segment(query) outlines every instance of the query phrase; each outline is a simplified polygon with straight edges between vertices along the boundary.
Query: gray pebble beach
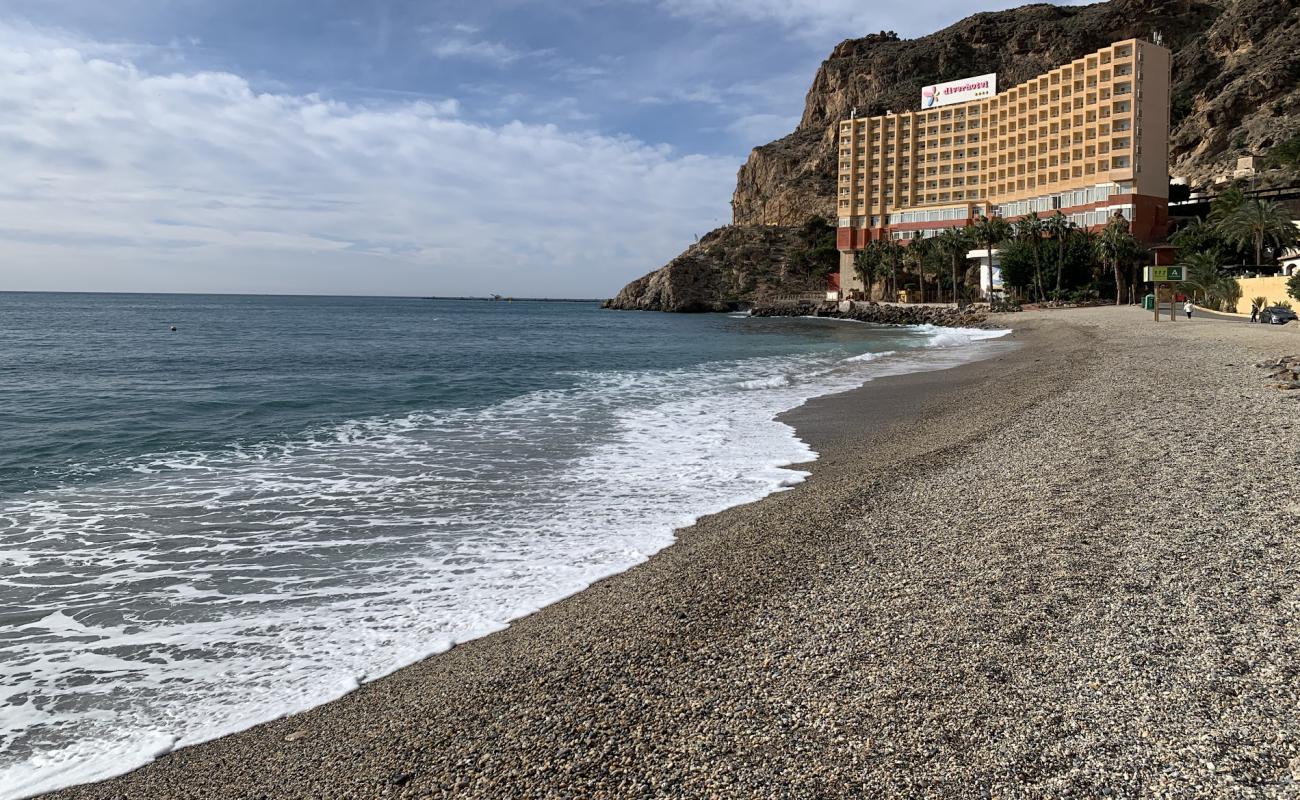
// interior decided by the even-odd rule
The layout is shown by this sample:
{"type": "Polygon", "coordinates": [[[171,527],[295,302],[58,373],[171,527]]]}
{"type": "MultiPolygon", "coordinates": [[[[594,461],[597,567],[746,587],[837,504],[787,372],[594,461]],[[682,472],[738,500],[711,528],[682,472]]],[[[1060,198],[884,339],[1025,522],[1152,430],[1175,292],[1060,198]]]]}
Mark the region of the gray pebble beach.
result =
{"type": "Polygon", "coordinates": [[[994,320],[1015,330],[988,360],[945,371],[877,380],[858,390],[813,401],[785,417],[820,454],[807,483],[700,521],[653,559],[494,633],[376,681],[334,703],[163,757],[123,777],[54,793],[57,798],[146,798],[1083,797],[1300,797],[1300,391],[1282,391],[1256,363],[1300,352],[1300,330],[1198,319],[1159,323],[1129,307],[1017,313],[994,320]]]}

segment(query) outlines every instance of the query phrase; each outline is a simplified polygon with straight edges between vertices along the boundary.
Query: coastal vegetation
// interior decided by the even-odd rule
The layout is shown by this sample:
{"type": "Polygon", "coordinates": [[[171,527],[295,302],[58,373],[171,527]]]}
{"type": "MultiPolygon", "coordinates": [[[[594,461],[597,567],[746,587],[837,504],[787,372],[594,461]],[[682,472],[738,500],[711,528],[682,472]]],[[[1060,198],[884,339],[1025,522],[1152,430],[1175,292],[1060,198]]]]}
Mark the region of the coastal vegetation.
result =
{"type": "Polygon", "coordinates": [[[1124,288],[1124,277],[1121,268],[1121,264],[1134,265],[1143,252],[1138,242],[1130,231],[1128,223],[1122,216],[1117,215],[1105,227],[1098,238],[1096,248],[1099,256],[1110,265],[1113,272],[1115,287],[1115,301],[1117,306],[1123,302],[1124,288]]]}
{"type": "Polygon", "coordinates": [[[978,218],[971,228],[972,235],[984,250],[997,249],[1003,283],[1012,295],[1025,300],[1066,302],[1093,300],[1112,296],[1117,303],[1123,301],[1128,283],[1136,282],[1135,267],[1146,253],[1129,231],[1126,221],[1115,219],[1099,234],[1080,228],[1058,211],[1046,219],[1030,213],[1012,225],[999,218],[978,218]]]}
{"type": "MultiPolygon", "coordinates": [[[[1233,272],[1241,272],[1243,267],[1266,267],[1272,265],[1290,248],[1300,243],[1300,239],[1285,207],[1275,202],[1249,197],[1238,187],[1230,187],[1214,198],[1207,219],[1190,221],[1169,238],[1178,248],[1180,262],[1188,266],[1190,280],[1183,285],[1186,292],[1201,299],[1207,308],[1233,311],[1241,297],[1241,290],[1233,272]]],[[[1256,298],[1258,307],[1263,307],[1264,298],[1256,298]]]]}

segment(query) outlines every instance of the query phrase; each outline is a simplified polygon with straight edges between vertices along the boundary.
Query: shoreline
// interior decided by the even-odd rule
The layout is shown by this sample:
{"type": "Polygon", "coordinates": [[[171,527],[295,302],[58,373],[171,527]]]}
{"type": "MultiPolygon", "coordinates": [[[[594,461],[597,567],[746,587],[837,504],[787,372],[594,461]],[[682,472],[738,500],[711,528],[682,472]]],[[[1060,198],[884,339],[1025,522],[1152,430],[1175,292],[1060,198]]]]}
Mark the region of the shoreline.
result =
{"type": "MultiPolygon", "coordinates": [[[[651,565],[666,553],[682,546],[684,540],[699,528],[736,511],[799,492],[819,475],[819,468],[839,444],[816,433],[823,416],[822,403],[830,404],[831,408],[848,397],[850,403],[861,402],[860,393],[866,393],[867,401],[878,392],[888,393],[891,398],[898,394],[911,394],[913,384],[928,391],[944,387],[952,388],[956,376],[965,376],[963,383],[981,380],[985,370],[966,372],[1000,356],[988,355],[962,364],[872,378],[858,387],[807,399],[801,405],[777,415],[774,419],[791,427],[793,436],[807,445],[815,455],[814,460],[784,464],[782,468],[807,475],[788,488],[776,488],[763,497],[700,516],[694,524],[673,530],[673,541],[643,561],[611,575],[599,579],[580,590],[509,622],[506,627],[453,645],[358,686],[344,694],[307,709],[201,742],[166,751],[142,765],[120,775],[40,793],[33,797],[49,798],[81,796],[80,792],[109,786],[151,769],[173,757],[251,734],[266,726],[278,726],[345,702],[360,692],[466,648],[508,633],[520,625],[591,592],[609,582],[616,582],[630,573],[651,565]]],[[[1003,326],[988,324],[982,317],[980,331],[1003,329],[1011,331],[1006,335],[977,341],[976,347],[987,347],[992,343],[1016,342],[1016,347],[1023,347],[1010,323],[1003,326]]],[[[912,416],[912,411],[890,405],[899,410],[892,422],[897,423],[912,416]]],[[[862,321],[837,315],[816,318],[857,323],[862,321]]],[[[877,429],[888,426],[878,421],[870,427],[877,429]]],[[[1017,315],[1004,315],[1009,323],[1017,315]]],[[[953,326],[930,326],[939,329],[953,326]]],[[[1015,352],[1008,347],[1003,352],[1015,352]]]]}
{"type": "MultiPolygon", "coordinates": [[[[628,571],[639,567],[678,543],[684,532],[692,530],[699,522],[798,488],[812,476],[811,468],[820,460],[820,449],[810,446],[795,423],[785,418],[797,413],[809,403],[843,394],[850,394],[874,383],[900,381],[923,375],[934,376],[926,384],[942,385],[946,379],[939,377],[994,356],[988,349],[1002,350],[1012,331],[1009,327],[999,328],[985,323],[985,316],[980,316],[980,328],[924,323],[896,325],[872,323],[879,326],[913,328],[936,335],[947,330],[967,341],[955,348],[948,342],[917,350],[917,354],[933,360],[911,364],[906,372],[866,376],[863,383],[849,389],[825,387],[830,393],[804,398],[796,407],[778,412],[768,420],[785,425],[789,439],[800,449],[812,452],[813,460],[771,461],[772,466],[791,476],[770,487],[761,496],[729,501],[735,503],[717,511],[703,511],[693,515],[694,521],[672,529],[669,543],[616,571],[594,578],[590,583],[503,622],[497,627],[470,637],[426,649],[428,654],[392,670],[351,683],[351,688],[333,694],[313,705],[204,739],[179,745],[172,744],[152,751],[148,760],[117,774],[85,780],[57,789],[44,789],[35,794],[20,794],[19,797],[50,797],[66,791],[113,782],[140,770],[146,770],[159,760],[177,753],[243,734],[261,726],[291,719],[341,701],[363,687],[388,678],[397,673],[487,637],[496,635],[528,618],[608,580],[615,580],[628,571]],[[970,353],[972,347],[986,352],[970,353]]],[[[862,324],[863,320],[836,314],[806,318],[826,321],[862,324]]],[[[160,740],[168,738],[166,734],[158,733],[160,740]]]]}
{"type": "MultiPolygon", "coordinates": [[[[975,547],[977,567],[1008,577],[1023,559],[995,526],[985,532],[1001,546],[989,549],[971,529],[996,512],[999,494],[980,480],[953,480],[982,451],[1006,446],[1006,425],[1073,391],[1108,365],[1101,353],[1106,324],[1069,324],[1048,314],[1023,314],[1013,321],[1018,349],[948,370],[878,378],[855,390],[816,398],[781,416],[820,457],[799,467],[813,474],[797,487],[701,519],[649,560],[490,634],[381,678],[330,704],[170,754],[125,776],[55,792],[49,797],[422,796],[681,793],[762,796],[789,791],[835,795],[923,792],[1017,785],[975,732],[1014,726],[1007,713],[962,716],[963,703],[1007,702],[1007,686],[1018,687],[1016,711],[1035,690],[1012,679],[1011,658],[983,653],[972,667],[951,662],[952,653],[982,650],[969,616],[988,616],[996,585],[973,579],[961,549],[975,547]],[[933,750],[949,762],[959,753],[953,778],[936,774],[933,750]],[[955,603],[961,587],[980,589],[976,602],[955,603]]],[[[1025,777],[1060,775],[1060,764],[1039,769],[1020,761],[1025,777]]],[[[1070,577],[1047,569],[1036,591],[1040,601],[1044,583],[1070,577]]],[[[1193,323],[1159,331],[1173,337],[1199,325],[1193,323]]],[[[1000,625],[1013,627],[1029,619],[1023,610],[1000,625]]],[[[1006,455],[983,466],[991,472],[1006,464],[1006,455]]],[[[1030,559],[1042,549],[1029,539],[1030,559]]]]}

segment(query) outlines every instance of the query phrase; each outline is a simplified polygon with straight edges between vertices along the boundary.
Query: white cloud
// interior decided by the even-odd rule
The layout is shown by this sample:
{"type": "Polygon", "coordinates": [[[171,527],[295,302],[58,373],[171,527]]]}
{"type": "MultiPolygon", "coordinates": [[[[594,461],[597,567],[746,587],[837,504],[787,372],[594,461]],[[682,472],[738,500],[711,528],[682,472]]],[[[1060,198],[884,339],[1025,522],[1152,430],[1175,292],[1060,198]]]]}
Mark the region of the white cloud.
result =
{"type": "Polygon", "coordinates": [[[489,126],[465,120],[454,99],[378,105],[347,104],[312,95],[256,93],[241,76],[212,72],[149,74],[122,56],[90,57],[105,50],[60,34],[39,34],[0,25],[0,172],[0,289],[358,292],[408,294],[506,292],[514,294],[603,295],[672,257],[696,234],[723,220],[736,166],[732,160],[682,154],[640,141],[520,122],[489,126]]]}
{"type": "Polygon", "coordinates": [[[500,42],[455,37],[432,43],[429,49],[436,57],[450,59],[456,58],[505,65],[530,55],[527,51],[518,50],[500,42]]]}
{"type": "MultiPolygon", "coordinates": [[[[658,0],[662,8],[671,14],[703,21],[722,22],[734,20],[775,23],[807,38],[842,40],[881,30],[895,30],[907,38],[926,35],[978,11],[993,11],[1024,5],[1023,0],[986,0],[977,8],[955,0],[924,0],[903,4],[849,0],[747,0],[741,3],[730,0],[658,0]]],[[[1046,0],[1059,5],[1083,5],[1097,0],[1046,0]]]]}

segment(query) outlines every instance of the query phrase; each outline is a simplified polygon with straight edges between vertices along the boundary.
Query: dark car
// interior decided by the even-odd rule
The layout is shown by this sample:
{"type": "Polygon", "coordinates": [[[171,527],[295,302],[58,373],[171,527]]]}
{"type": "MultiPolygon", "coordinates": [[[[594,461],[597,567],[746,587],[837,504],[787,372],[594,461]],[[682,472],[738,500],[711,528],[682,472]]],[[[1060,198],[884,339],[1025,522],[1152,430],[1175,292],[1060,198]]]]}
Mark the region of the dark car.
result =
{"type": "Polygon", "coordinates": [[[1297,313],[1290,309],[1281,307],[1265,307],[1259,314],[1259,320],[1261,323],[1276,324],[1285,324],[1290,321],[1297,319],[1297,313]]]}

